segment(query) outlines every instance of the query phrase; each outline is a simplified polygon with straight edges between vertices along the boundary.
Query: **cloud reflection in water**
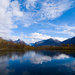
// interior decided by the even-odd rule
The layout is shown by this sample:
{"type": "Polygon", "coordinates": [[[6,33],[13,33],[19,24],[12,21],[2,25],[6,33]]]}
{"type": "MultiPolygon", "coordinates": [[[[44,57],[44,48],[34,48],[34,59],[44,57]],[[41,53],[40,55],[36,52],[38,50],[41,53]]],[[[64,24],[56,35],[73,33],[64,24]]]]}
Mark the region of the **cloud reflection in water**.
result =
{"type": "Polygon", "coordinates": [[[41,63],[50,61],[55,60],[68,59],[70,57],[68,55],[64,54],[60,54],[56,56],[56,55],[52,57],[52,56],[43,55],[42,53],[42,55],[38,53],[34,52],[28,52],[30,53],[26,53],[24,57],[25,57],[25,61],[26,59],[31,61],[32,63],[37,64],[43,64],[41,63]]]}

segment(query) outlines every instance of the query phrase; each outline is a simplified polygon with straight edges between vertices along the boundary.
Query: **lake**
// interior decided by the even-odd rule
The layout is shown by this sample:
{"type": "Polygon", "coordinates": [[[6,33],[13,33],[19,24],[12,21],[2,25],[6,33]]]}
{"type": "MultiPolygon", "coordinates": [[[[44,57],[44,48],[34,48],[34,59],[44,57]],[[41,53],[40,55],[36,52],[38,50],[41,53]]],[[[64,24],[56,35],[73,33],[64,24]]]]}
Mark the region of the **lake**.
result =
{"type": "Polygon", "coordinates": [[[39,52],[35,51],[31,51],[23,53],[21,52],[15,52],[9,53],[11,52],[7,53],[0,53],[0,75],[75,75],[75,58],[69,55],[63,53],[48,51],[42,50],[44,51],[37,51],[39,52]]]}

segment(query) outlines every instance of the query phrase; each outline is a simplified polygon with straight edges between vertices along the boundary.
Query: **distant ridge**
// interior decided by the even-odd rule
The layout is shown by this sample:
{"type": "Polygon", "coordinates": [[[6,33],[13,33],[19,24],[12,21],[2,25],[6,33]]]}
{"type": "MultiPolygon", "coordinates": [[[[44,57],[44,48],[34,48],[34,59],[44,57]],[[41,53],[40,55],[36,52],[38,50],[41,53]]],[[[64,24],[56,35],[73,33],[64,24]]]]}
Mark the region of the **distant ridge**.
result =
{"type": "MultiPolygon", "coordinates": [[[[73,38],[70,38],[66,40],[62,41],[62,42],[56,39],[52,39],[52,38],[45,40],[40,41],[33,43],[30,44],[30,46],[36,46],[34,47],[39,46],[59,46],[63,44],[66,44],[64,45],[69,44],[75,45],[75,37],[71,37],[73,38]]],[[[14,41],[10,40],[5,40],[0,37],[0,42],[10,42],[18,44],[22,44],[29,45],[23,41],[19,39],[14,41]]]]}
{"type": "Polygon", "coordinates": [[[54,39],[51,38],[49,39],[36,42],[33,44],[31,45],[34,46],[49,46],[47,45],[52,46],[58,46],[64,44],[71,44],[75,45],[75,37],[71,38],[70,38],[61,42],[61,41],[54,39]]]}
{"type": "Polygon", "coordinates": [[[37,42],[34,43],[33,46],[44,46],[48,45],[52,46],[56,46],[60,45],[61,42],[58,40],[50,38],[51,39],[44,40],[37,42]]]}
{"type": "Polygon", "coordinates": [[[75,37],[71,38],[70,38],[60,43],[63,44],[74,44],[75,46],[75,37]]]}

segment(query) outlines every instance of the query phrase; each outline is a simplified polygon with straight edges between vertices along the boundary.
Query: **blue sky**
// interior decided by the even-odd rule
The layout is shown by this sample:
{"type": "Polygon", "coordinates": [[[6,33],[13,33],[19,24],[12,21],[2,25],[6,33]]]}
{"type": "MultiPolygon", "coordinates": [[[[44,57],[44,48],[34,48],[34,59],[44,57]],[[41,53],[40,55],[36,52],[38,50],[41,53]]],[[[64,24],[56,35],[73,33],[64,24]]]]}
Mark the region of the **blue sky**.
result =
{"type": "Polygon", "coordinates": [[[19,39],[23,40],[27,43],[33,43],[37,41],[43,40],[51,38],[60,40],[61,41],[66,40],[64,39],[70,38],[75,36],[75,0],[0,0],[3,3],[0,3],[0,10],[1,8],[0,13],[0,37],[2,37],[6,39],[10,39],[15,40],[19,39]]]}

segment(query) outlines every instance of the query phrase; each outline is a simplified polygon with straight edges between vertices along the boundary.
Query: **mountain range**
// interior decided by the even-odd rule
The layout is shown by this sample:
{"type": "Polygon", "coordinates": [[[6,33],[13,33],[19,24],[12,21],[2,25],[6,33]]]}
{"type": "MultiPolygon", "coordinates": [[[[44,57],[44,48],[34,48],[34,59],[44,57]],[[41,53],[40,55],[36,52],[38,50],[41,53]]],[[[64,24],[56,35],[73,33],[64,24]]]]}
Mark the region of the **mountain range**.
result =
{"type": "Polygon", "coordinates": [[[50,38],[50,39],[40,41],[36,42],[33,44],[32,45],[32,46],[36,46],[34,47],[39,46],[58,46],[64,44],[71,44],[75,45],[75,37],[71,38],[70,38],[61,42],[61,41],[50,38]]]}
{"type": "Polygon", "coordinates": [[[56,46],[60,45],[61,42],[59,40],[55,40],[51,38],[50,39],[39,41],[34,43],[33,46],[44,46],[48,45],[52,46],[56,46]]]}
{"type": "MultiPolygon", "coordinates": [[[[40,46],[59,46],[63,44],[71,44],[75,45],[75,37],[71,37],[73,38],[70,38],[66,40],[62,41],[62,42],[56,39],[52,39],[52,38],[45,40],[40,41],[33,43],[30,44],[30,46],[35,46],[33,47],[40,46]]],[[[22,44],[29,45],[23,41],[19,39],[18,40],[12,41],[13,40],[9,40],[7,41],[12,42],[18,44],[22,44]]],[[[1,38],[0,37],[0,39],[1,39],[1,38]]]]}

